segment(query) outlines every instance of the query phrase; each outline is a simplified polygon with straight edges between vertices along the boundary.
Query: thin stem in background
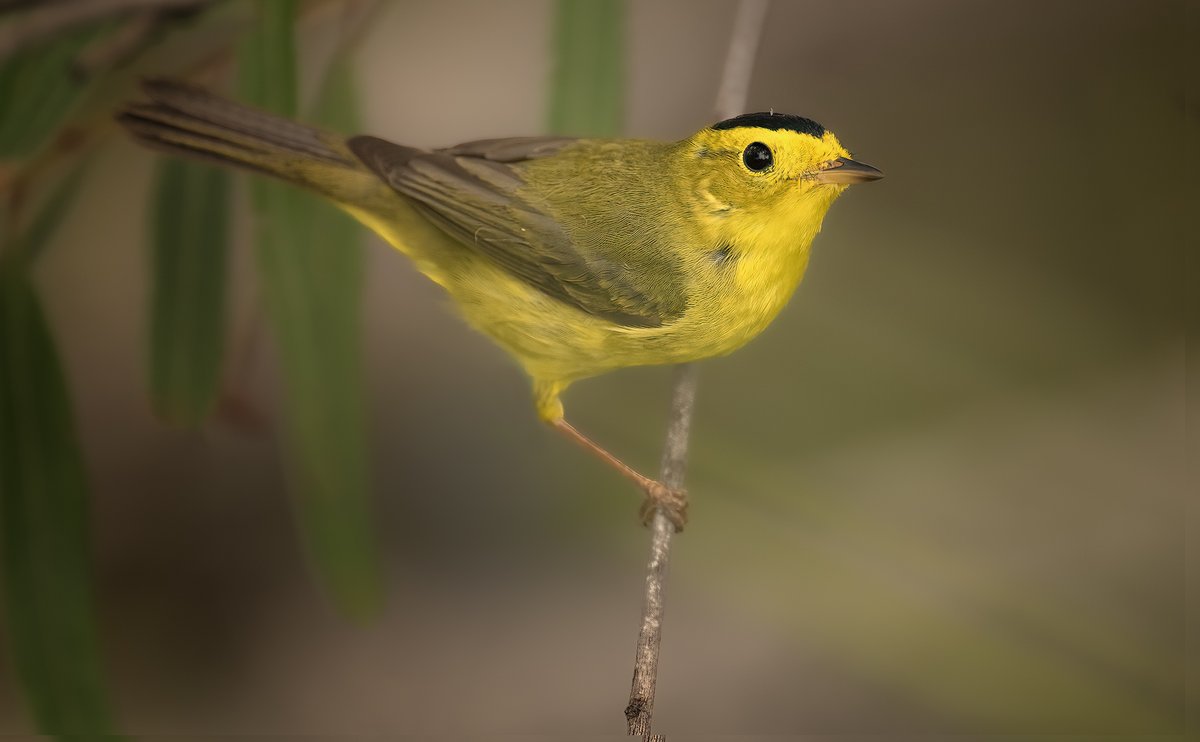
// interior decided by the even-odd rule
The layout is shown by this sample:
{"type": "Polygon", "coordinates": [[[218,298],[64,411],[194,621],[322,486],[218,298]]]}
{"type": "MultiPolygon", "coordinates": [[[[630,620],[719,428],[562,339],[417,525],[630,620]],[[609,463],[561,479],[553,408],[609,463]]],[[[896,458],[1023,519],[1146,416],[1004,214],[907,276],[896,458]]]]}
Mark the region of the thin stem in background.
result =
{"type": "MultiPolygon", "coordinates": [[[[111,17],[151,11],[183,11],[199,9],[213,0],[59,0],[55,2],[44,3],[5,20],[0,26],[0,62],[19,52],[73,28],[111,17]]],[[[20,8],[23,4],[10,3],[13,7],[20,8]]]]}
{"type": "MultiPolygon", "coordinates": [[[[630,697],[625,710],[628,734],[650,740],[665,740],[665,736],[652,734],[651,725],[655,697],[663,618],[665,610],[665,584],[669,566],[670,548],[674,529],[662,511],[658,509],[652,522],[652,539],[646,574],[642,620],[637,643],[630,697]]],[[[716,102],[717,117],[724,119],[736,116],[745,107],[754,63],[770,0],[740,0],[716,102]]],[[[693,364],[678,366],[661,469],[661,482],[672,489],[683,489],[688,451],[688,441],[699,374],[693,364]]]]}

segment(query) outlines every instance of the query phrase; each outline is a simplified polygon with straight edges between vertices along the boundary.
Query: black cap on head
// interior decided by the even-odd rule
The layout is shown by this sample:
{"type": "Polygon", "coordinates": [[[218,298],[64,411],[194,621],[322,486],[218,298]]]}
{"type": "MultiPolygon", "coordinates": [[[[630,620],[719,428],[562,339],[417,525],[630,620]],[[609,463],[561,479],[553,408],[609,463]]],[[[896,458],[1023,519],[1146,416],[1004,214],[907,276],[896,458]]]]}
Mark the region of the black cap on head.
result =
{"type": "Polygon", "coordinates": [[[759,112],[743,114],[714,124],[711,128],[715,130],[731,129],[741,127],[757,127],[772,130],[790,130],[820,138],[825,134],[825,127],[810,119],[794,115],[770,112],[759,112]]]}

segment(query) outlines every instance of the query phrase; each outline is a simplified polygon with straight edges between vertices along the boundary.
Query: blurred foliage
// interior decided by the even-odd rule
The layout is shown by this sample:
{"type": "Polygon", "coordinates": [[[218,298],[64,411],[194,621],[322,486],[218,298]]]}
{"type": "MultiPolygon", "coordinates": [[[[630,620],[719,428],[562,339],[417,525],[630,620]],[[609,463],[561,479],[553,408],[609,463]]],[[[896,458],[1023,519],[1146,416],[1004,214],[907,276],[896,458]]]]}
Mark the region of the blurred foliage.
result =
{"type": "MultiPolygon", "coordinates": [[[[98,651],[90,576],[89,501],[82,454],[75,433],[68,390],[56,349],[23,260],[6,260],[0,270],[0,441],[0,550],[7,623],[17,670],[23,682],[38,727],[43,733],[81,738],[109,733],[111,725],[98,651]]],[[[51,233],[74,191],[75,177],[71,177],[43,209],[33,228],[13,247],[19,255],[34,255],[51,233]]]]}
{"type": "Polygon", "coordinates": [[[231,175],[225,170],[176,159],[162,159],[158,165],[154,194],[151,255],[152,289],[149,320],[150,395],[155,412],[166,422],[183,427],[194,427],[204,420],[218,394],[225,346],[226,288],[231,175]]]}
{"type": "Polygon", "coordinates": [[[0,66],[0,101],[5,101],[0,113],[0,160],[20,158],[33,154],[50,139],[66,116],[81,99],[88,82],[73,74],[72,63],[87,45],[112,29],[112,24],[100,23],[73,29],[42,45],[23,50],[0,66]]]}
{"type": "MultiPolygon", "coordinates": [[[[260,286],[279,351],[285,401],[284,454],[306,546],[317,572],[338,605],[351,616],[364,617],[377,611],[380,600],[377,548],[371,526],[360,317],[362,256],[360,228],[326,202],[291,186],[256,178],[250,183],[256,217],[256,251],[260,286]]],[[[263,0],[257,24],[241,43],[241,83],[247,99],[260,107],[291,118],[297,114],[297,83],[293,32],[295,3],[288,0],[263,0]]],[[[354,130],[353,80],[344,58],[327,75],[318,97],[314,119],[354,130]]]]}
{"type": "Polygon", "coordinates": [[[624,1],[558,0],[555,11],[553,74],[549,112],[549,127],[552,132],[576,136],[612,137],[621,132],[624,107],[624,27],[626,14],[624,1]]]}
{"type": "MultiPolygon", "coordinates": [[[[69,140],[54,154],[69,163],[63,176],[37,158],[58,136],[89,90],[109,80],[79,74],[74,66],[89,44],[106,39],[117,23],[101,22],[69,29],[12,57],[0,69],[0,156],[10,164],[0,175],[0,222],[6,237],[0,264],[0,450],[0,526],[7,625],[16,665],[41,732],[62,737],[87,738],[112,734],[92,608],[87,481],[65,380],[30,272],[35,259],[61,221],[82,180],[84,148],[69,140]],[[43,193],[47,176],[57,176],[58,184],[42,198],[35,219],[22,219],[29,196],[43,193]]],[[[288,405],[285,447],[305,542],[335,601],[351,616],[367,616],[379,603],[378,572],[370,524],[358,305],[363,277],[359,228],[332,207],[277,184],[254,183],[261,283],[282,356],[288,405]]],[[[167,159],[160,165],[152,208],[151,297],[148,344],[150,397],[157,414],[174,425],[200,425],[219,391],[224,354],[230,203],[230,174],[207,166],[167,159]]],[[[293,35],[296,2],[264,2],[243,47],[241,70],[254,102],[286,115],[295,115],[296,81],[293,35]]],[[[326,73],[314,114],[327,123],[351,128],[356,104],[348,59],[340,55],[326,73]]]]}
{"type": "MultiPolygon", "coordinates": [[[[294,28],[297,6],[296,0],[254,0],[256,12],[252,25],[240,42],[238,51],[240,92],[244,98],[262,109],[290,118],[298,114],[298,96],[294,28]]],[[[254,199],[261,199],[262,189],[256,186],[254,199]]]]}
{"type": "MultiPolygon", "coordinates": [[[[30,220],[25,212],[31,199],[46,185],[0,181],[7,190],[2,207],[4,237],[0,259],[0,441],[0,571],[15,668],[22,681],[39,731],[52,735],[86,737],[111,733],[112,727],[96,633],[90,572],[89,496],[81,449],[77,438],[65,376],[29,271],[63,219],[80,186],[85,163],[81,160],[58,175],[30,220]]],[[[101,23],[83,26],[12,56],[0,68],[0,160],[8,163],[10,177],[42,151],[91,86],[70,74],[72,61],[88,43],[102,37],[112,25],[101,23]]]]}

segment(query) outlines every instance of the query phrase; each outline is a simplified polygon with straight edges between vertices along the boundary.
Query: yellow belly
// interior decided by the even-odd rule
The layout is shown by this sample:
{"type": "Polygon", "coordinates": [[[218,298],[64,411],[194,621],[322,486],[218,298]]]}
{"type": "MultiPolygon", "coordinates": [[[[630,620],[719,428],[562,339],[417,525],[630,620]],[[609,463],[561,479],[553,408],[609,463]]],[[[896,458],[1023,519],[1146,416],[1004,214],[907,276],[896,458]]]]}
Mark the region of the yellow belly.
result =
{"type": "Polygon", "coordinates": [[[520,363],[535,382],[552,383],[560,390],[573,381],[628,366],[681,363],[727,354],[739,348],[761,332],[785,306],[807,266],[808,248],[799,249],[790,260],[763,260],[747,254],[728,266],[691,266],[688,309],[679,319],[659,327],[626,327],[586,313],[541,292],[455,241],[405,205],[388,208],[386,218],[360,208],[343,207],[416,263],[416,267],[448,292],[462,315],[472,326],[494,340],[520,363]]]}

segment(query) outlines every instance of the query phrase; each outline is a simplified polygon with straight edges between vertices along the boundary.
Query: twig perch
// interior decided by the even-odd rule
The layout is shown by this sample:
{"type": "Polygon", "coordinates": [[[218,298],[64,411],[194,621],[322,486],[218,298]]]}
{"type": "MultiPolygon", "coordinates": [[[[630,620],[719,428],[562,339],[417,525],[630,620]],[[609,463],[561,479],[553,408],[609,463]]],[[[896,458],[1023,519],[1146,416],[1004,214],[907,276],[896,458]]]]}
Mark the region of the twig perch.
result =
{"type": "MultiPolygon", "coordinates": [[[[662,622],[665,605],[665,583],[668,570],[670,550],[674,527],[661,511],[656,512],[651,525],[652,539],[645,581],[644,607],[637,645],[630,698],[625,711],[629,735],[650,739],[651,722],[656,685],[662,622]]],[[[670,488],[679,489],[683,487],[688,449],[688,441],[698,377],[696,366],[687,363],[677,369],[668,430],[661,466],[661,481],[670,488]]]]}
{"type": "MultiPolygon", "coordinates": [[[[662,624],[665,606],[665,585],[674,528],[660,509],[651,523],[652,539],[645,580],[644,606],[636,650],[630,697],[625,710],[628,734],[648,740],[665,740],[665,736],[652,734],[651,725],[655,697],[662,624]]],[[[735,116],[745,107],[753,64],[770,0],[740,0],[717,98],[716,113],[721,120],[735,116]]],[[[662,460],[660,482],[674,489],[683,489],[688,451],[688,441],[698,380],[696,368],[689,364],[678,367],[664,452],[662,460]]]]}

